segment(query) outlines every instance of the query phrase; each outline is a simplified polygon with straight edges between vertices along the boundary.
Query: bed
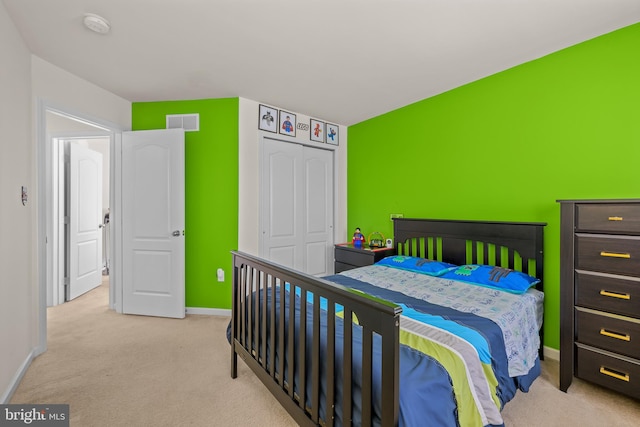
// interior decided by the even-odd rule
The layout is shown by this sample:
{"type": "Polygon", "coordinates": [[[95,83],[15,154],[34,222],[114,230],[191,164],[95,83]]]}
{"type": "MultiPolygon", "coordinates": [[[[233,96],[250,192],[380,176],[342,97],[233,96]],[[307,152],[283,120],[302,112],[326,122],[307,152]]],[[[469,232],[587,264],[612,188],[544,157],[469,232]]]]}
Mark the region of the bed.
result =
{"type": "Polygon", "coordinates": [[[233,251],[232,317],[227,334],[231,347],[231,377],[237,378],[237,356],[242,358],[299,425],[386,426],[434,425],[491,426],[504,425],[499,412],[518,390],[526,392],[539,373],[542,354],[543,256],[543,223],[526,223],[417,219],[393,219],[397,254],[372,265],[321,278],[314,277],[241,252],[233,251]],[[470,284],[477,276],[484,281],[482,285],[470,284]]]}

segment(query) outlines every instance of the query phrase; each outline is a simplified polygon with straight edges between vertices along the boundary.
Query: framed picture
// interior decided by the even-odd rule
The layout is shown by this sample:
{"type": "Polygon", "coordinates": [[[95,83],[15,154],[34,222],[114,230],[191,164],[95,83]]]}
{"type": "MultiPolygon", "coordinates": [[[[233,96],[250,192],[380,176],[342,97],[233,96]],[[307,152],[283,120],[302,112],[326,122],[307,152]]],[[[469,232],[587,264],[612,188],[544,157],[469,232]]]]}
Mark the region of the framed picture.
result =
{"type": "Polygon", "coordinates": [[[326,143],[329,144],[335,145],[339,145],[339,127],[336,125],[327,123],[326,126],[326,143]]]}
{"type": "Polygon", "coordinates": [[[296,133],[296,115],[282,110],[280,110],[279,115],[279,133],[295,137],[296,133]]]}
{"type": "Polygon", "coordinates": [[[325,123],[321,121],[313,119],[310,119],[310,128],[311,126],[310,135],[310,139],[317,142],[324,143],[325,141],[325,123]]]}
{"type": "Polygon", "coordinates": [[[277,109],[265,105],[259,104],[259,129],[275,133],[277,133],[278,111],[277,109]]]}

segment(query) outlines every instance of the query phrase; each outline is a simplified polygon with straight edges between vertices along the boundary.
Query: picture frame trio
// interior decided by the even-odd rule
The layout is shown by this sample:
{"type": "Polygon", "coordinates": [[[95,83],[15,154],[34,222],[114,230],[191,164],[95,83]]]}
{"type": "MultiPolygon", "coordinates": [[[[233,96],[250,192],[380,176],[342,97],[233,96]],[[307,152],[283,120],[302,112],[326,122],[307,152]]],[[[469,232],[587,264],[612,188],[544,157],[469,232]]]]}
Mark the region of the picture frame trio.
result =
{"type": "MultiPolygon", "coordinates": [[[[298,126],[296,120],[296,114],[270,107],[266,105],[260,104],[259,106],[258,129],[265,131],[295,137],[298,126]]],[[[301,129],[310,128],[310,140],[315,142],[326,143],[332,145],[339,145],[339,127],[334,124],[328,123],[311,118],[309,127],[305,125],[301,129]]]]}

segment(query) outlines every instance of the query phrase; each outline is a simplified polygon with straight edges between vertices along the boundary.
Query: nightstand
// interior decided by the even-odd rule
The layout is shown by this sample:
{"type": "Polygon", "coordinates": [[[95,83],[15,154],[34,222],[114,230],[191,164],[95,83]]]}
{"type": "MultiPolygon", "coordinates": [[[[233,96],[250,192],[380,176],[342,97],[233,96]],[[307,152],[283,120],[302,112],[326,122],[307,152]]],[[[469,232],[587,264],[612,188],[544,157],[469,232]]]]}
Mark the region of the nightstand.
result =
{"type": "Polygon", "coordinates": [[[350,243],[345,243],[341,244],[336,244],[334,249],[335,269],[335,274],[355,268],[371,265],[380,260],[388,256],[395,255],[395,248],[370,248],[366,245],[362,248],[356,248],[350,243]]]}

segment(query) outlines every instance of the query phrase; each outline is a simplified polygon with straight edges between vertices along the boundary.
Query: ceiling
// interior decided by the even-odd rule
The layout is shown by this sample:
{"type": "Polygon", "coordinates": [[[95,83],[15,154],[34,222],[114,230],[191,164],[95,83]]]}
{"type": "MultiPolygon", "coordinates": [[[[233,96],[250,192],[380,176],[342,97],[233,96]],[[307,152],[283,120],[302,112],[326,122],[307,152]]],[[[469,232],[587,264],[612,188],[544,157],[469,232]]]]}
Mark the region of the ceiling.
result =
{"type": "Polygon", "coordinates": [[[232,0],[1,0],[32,53],[131,102],[235,97],[242,97],[336,123],[351,125],[614,30],[640,22],[640,0],[232,0]],[[99,14],[111,23],[111,32],[106,35],[94,34],[81,24],[85,13],[99,14]]]}

